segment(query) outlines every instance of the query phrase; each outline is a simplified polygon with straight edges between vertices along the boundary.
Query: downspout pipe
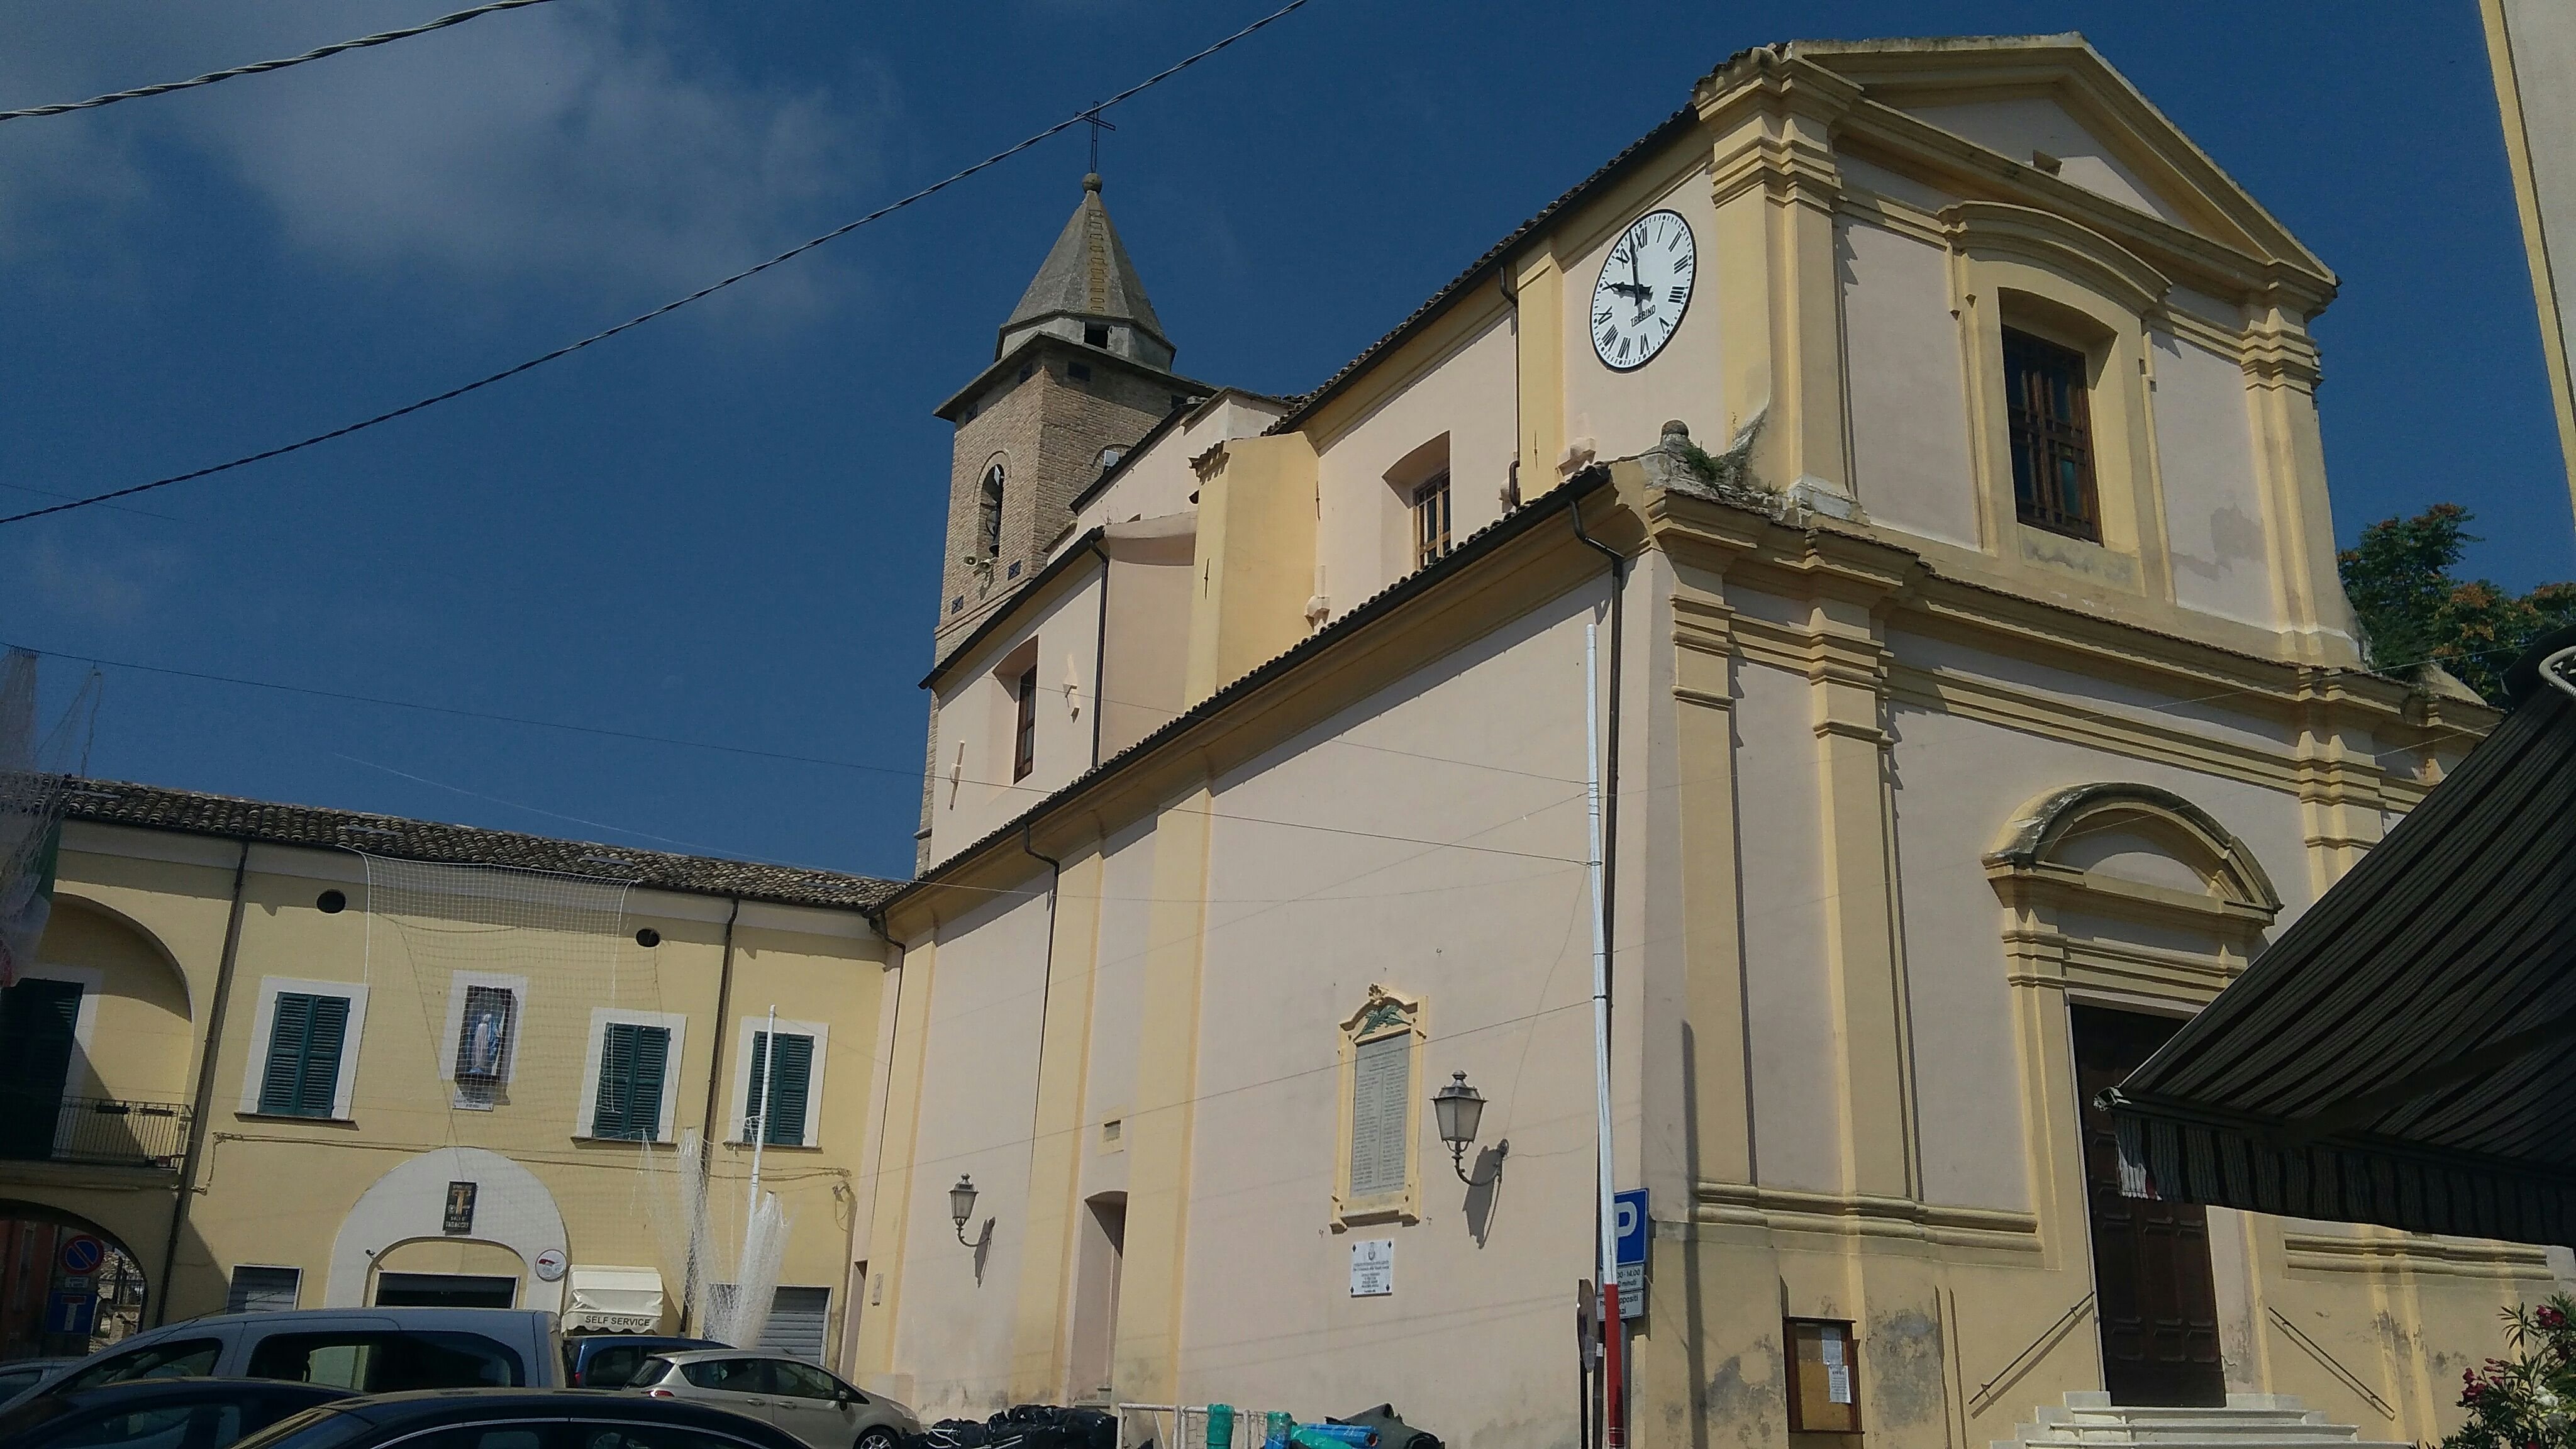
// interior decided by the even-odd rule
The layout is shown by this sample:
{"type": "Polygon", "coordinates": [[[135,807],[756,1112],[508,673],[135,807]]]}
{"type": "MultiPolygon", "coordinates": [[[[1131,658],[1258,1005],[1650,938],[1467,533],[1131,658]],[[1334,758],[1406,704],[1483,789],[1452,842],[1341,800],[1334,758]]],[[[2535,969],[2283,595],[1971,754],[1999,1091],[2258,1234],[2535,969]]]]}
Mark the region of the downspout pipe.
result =
{"type": "MultiPolygon", "coordinates": [[[[1105,705],[1105,671],[1112,562],[1105,549],[1105,529],[1094,540],[1090,549],[1101,561],[1101,578],[1095,646],[1095,677],[1092,701],[1093,717],[1090,764],[1095,768],[1101,763],[1102,733],[1105,705]]],[[[1052,903],[1049,922],[1052,927],[1052,903]]]]}
{"type": "Polygon", "coordinates": [[[1043,1079],[1043,1060],[1052,983],[1052,964],[1058,897],[1061,880],[1061,861],[1036,851],[1032,842],[1033,821],[1023,822],[1023,853],[1050,866],[1051,876],[1047,896],[1047,920],[1038,1037],[1033,1063],[1032,1127],[1030,1138],[1030,1160],[1033,1167],[1038,1135],[1038,1120],[1043,1079]]]}
{"type": "MultiPolygon", "coordinates": [[[[734,971],[734,937],[742,903],[740,896],[730,897],[730,908],[723,927],[719,985],[710,1050],[710,1063],[703,1120],[705,1136],[697,1169],[700,1179],[696,1193],[702,1202],[710,1184],[714,1148],[720,1139],[718,1132],[719,1085],[723,1074],[723,1031],[729,1010],[734,971]]],[[[684,1276],[680,1320],[683,1332],[688,1331],[693,1304],[694,1274],[684,1276]]]]}
{"type": "MultiPolygon", "coordinates": [[[[1624,583],[1626,556],[1586,532],[1579,499],[1567,509],[1577,540],[1609,559],[1610,597],[1610,634],[1608,736],[1602,759],[1602,804],[1600,850],[1602,881],[1598,922],[1602,966],[1601,1049],[1606,1059],[1612,1045],[1610,1000],[1615,984],[1615,919],[1619,789],[1618,784],[1624,631],[1624,583]]],[[[1604,1401],[1599,1437],[1602,1449],[1620,1449],[1626,1438],[1625,1361],[1628,1357],[1623,1318],[1615,1316],[1616,1294],[1605,1282],[1611,1267],[1605,1262],[1599,1333],[1603,1339],[1604,1401]]],[[[1596,1229],[1606,1240],[1612,1228],[1604,1221],[1596,1229]]],[[[1587,730],[1593,718],[1587,709],[1587,730]]],[[[1587,697],[1592,679],[1587,674],[1587,697]]]]}
{"type": "Polygon", "coordinates": [[[1615,912],[1618,839],[1620,727],[1623,691],[1621,686],[1624,636],[1624,582],[1626,555],[1587,534],[1579,501],[1567,509],[1577,540],[1610,559],[1610,594],[1607,740],[1604,753],[1604,898],[1614,903],[1605,926],[1615,967],[1615,912]]]}
{"type": "Polygon", "coordinates": [[[208,1121],[228,1003],[234,982],[245,909],[246,867],[251,842],[241,839],[231,890],[227,927],[207,1018],[205,1042],[194,1089],[189,1134],[178,1179],[177,1193],[162,1261],[159,1287],[152,1294],[152,1324],[155,1328],[167,1322],[169,1297],[179,1243],[188,1217],[207,1138],[208,1121]]]}

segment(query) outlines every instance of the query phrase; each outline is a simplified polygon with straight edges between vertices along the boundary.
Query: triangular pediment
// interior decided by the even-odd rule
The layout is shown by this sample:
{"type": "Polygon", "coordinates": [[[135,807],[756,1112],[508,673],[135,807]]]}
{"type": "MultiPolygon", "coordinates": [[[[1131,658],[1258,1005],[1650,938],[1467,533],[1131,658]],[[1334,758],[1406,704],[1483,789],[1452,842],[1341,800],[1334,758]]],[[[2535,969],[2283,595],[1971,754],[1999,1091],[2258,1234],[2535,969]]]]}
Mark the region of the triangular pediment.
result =
{"type": "Polygon", "coordinates": [[[2267,262],[2281,262],[2330,279],[2327,267],[2083,39],[2072,34],[1851,42],[1796,42],[1791,52],[1861,87],[1865,100],[2009,161],[2267,262]]]}

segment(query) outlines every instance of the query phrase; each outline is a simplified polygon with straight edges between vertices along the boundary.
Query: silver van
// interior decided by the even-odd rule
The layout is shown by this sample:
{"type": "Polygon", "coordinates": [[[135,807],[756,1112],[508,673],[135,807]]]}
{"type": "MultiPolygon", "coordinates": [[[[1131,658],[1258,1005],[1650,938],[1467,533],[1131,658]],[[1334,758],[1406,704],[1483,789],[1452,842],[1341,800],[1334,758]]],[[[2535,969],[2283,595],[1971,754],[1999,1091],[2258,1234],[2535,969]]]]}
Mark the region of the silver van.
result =
{"type": "Polygon", "coordinates": [[[29,1395],[76,1390],[142,1379],[193,1377],[258,1378],[331,1385],[365,1393],[447,1388],[560,1386],[562,1358],[556,1318],[552,1312],[493,1308],[386,1307],[242,1313],[203,1317],[136,1334],[49,1375],[29,1395]]]}

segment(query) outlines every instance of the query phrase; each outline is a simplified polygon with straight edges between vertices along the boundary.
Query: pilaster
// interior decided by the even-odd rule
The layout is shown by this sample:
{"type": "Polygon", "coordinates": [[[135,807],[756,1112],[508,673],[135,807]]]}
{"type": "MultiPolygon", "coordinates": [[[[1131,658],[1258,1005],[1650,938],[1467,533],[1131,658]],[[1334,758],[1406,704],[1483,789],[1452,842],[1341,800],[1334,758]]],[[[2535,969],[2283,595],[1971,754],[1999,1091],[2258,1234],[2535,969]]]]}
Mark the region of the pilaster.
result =
{"type": "Polygon", "coordinates": [[[936,942],[928,937],[905,949],[898,971],[901,975],[878,1154],[878,1172],[870,1234],[871,1274],[861,1309],[859,1342],[852,1361],[858,1375],[883,1375],[893,1372],[905,1265],[910,1249],[907,1233],[918,1140],[923,1074],[935,974],[936,942]]]}
{"type": "Polygon", "coordinates": [[[1512,276],[1519,420],[1518,482],[1524,502],[1557,485],[1564,475],[1559,466],[1565,459],[1565,383],[1564,272],[1551,246],[1542,248],[1520,263],[1512,276]]]}
{"type": "Polygon", "coordinates": [[[1888,659],[1876,610],[1886,591],[1862,579],[1823,578],[1811,600],[1807,654],[1821,804],[1827,969],[1836,1018],[1846,1191],[1871,1196],[1909,1199],[1919,1195],[1914,1142],[1910,1031],[1895,910],[1894,845],[1885,756],[1893,743],[1883,727],[1888,659]]]}
{"type": "Polygon", "coordinates": [[[1814,66],[1758,48],[1703,86],[1696,99],[1702,121],[1716,137],[1711,181],[1716,233],[1711,246],[1724,361],[1721,399],[1730,438],[1758,418],[1764,422],[1754,445],[1753,473],[1766,485],[1792,492],[1811,507],[1844,519],[1859,514],[1850,483],[1835,223],[1842,182],[1830,143],[1831,128],[1861,94],[1856,86],[1814,66]]]}
{"type": "Polygon", "coordinates": [[[2284,632],[2299,662],[2342,667],[2360,663],[2351,610],[2340,585],[2315,392],[2320,376],[2319,356],[2305,329],[2303,316],[2277,296],[2261,309],[2243,337],[2241,361],[2247,381],[2257,475],[2265,502],[2277,601],[2284,632]]]}
{"type": "Polygon", "coordinates": [[[1067,1299],[1081,1213],[1080,1180],[1093,995],[1104,860],[1095,844],[1065,862],[1056,890],[1033,1125],[1028,1222],[1014,1324],[1010,1384],[1014,1402],[1053,1402],[1068,1391],[1067,1299]]]}
{"type": "Polygon", "coordinates": [[[1138,1083],[1125,1129],[1129,1157],[1126,1231],[1114,1360],[1114,1385],[1121,1401],[1177,1403],[1199,1039],[1211,790],[1204,781],[1162,810],[1156,821],[1138,1047],[1138,1083]]]}

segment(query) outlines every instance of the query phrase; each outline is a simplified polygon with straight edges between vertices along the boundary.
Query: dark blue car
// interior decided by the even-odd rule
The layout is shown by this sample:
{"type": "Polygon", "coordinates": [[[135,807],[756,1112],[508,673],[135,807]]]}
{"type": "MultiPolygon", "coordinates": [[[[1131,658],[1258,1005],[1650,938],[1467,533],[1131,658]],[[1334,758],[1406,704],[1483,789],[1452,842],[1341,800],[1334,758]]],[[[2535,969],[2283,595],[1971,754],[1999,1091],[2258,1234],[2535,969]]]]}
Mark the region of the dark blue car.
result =
{"type": "Polygon", "coordinates": [[[94,1446],[130,1446],[134,1449],[223,1449],[244,1437],[318,1405],[352,1397],[348,1390],[322,1385],[265,1380],[186,1378],[146,1380],[34,1396],[0,1413],[0,1449],[90,1449],[94,1446]]]}

